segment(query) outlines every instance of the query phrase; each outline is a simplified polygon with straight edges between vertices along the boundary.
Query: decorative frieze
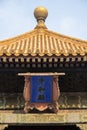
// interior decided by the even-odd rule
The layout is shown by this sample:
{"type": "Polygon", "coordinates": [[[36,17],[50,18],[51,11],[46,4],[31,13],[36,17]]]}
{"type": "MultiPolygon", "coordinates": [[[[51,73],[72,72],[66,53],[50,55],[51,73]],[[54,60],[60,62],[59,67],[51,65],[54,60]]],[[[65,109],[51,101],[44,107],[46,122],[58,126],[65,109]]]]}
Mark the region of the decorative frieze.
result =
{"type": "MultiPolygon", "coordinates": [[[[87,109],[87,94],[86,92],[84,93],[61,93],[61,94],[58,101],[59,103],[59,109],[87,109]]],[[[2,93],[4,94],[0,94],[0,108],[1,110],[8,109],[13,109],[11,110],[16,109],[23,109],[24,105],[24,100],[22,94],[23,93],[12,93],[14,94],[8,93],[10,94],[2,93]]]]}
{"type": "Polygon", "coordinates": [[[87,93],[85,92],[86,93],[82,92],[84,93],[77,92],[75,93],[61,93],[59,100],[60,108],[63,108],[61,109],[66,108],[73,108],[71,109],[76,108],[80,109],[79,108],[81,109],[82,108],[87,108],[87,93]]]}
{"type": "Polygon", "coordinates": [[[69,57],[65,58],[67,57],[59,57],[61,58],[52,57],[54,58],[50,57],[52,58],[44,57],[43,58],[35,57],[32,58],[28,57],[30,58],[26,57],[27,58],[19,57],[16,58],[12,57],[8,58],[5,57],[1,58],[0,59],[0,68],[5,67],[7,69],[14,68],[14,67],[18,69],[18,68],[22,69],[20,68],[25,68],[25,69],[33,67],[31,68],[50,68],[48,67],[56,69],[61,68],[59,69],[64,68],[62,69],[66,68],[64,69],[69,68],[73,68],[75,67],[76,69],[80,68],[84,68],[85,70],[86,62],[82,61],[83,58],[79,57],[69,57]],[[46,65],[43,65],[44,64],[46,65]]]}
{"type": "Polygon", "coordinates": [[[65,56],[61,57],[41,57],[43,58],[37,57],[8,57],[10,58],[3,56],[4,57],[0,58],[0,62],[4,63],[9,62],[9,63],[12,62],[10,63],[15,62],[16,63],[21,62],[22,63],[26,60],[27,63],[31,61],[33,63],[37,63],[35,62],[41,63],[41,62],[45,63],[43,62],[55,63],[59,63],[60,60],[61,64],[63,62],[68,62],[66,63],[71,62],[72,62],[72,63],[76,61],[80,63],[80,62],[84,62],[87,61],[87,56],[81,57],[82,56],[78,57],[80,56],[76,57],[63,57],[65,56]]]}
{"type": "MultiPolygon", "coordinates": [[[[85,117],[87,118],[87,110],[60,110],[57,114],[47,113],[42,114],[40,113],[34,113],[30,114],[32,113],[25,114],[20,111],[16,110],[15,111],[7,110],[9,111],[5,110],[7,111],[0,111],[0,123],[3,124],[1,123],[8,124],[21,124],[22,122],[22,126],[24,124],[33,124],[31,123],[40,124],[54,123],[56,124],[57,122],[57,126],[59,124],[77,124],[81,123],[79,124],[85,123],[85,124],[87,123],[87,119],[85,119],[83,118],[85,117]]],[[[85,130],[87,129],[83,129],[81,130],[85,130]]]]}

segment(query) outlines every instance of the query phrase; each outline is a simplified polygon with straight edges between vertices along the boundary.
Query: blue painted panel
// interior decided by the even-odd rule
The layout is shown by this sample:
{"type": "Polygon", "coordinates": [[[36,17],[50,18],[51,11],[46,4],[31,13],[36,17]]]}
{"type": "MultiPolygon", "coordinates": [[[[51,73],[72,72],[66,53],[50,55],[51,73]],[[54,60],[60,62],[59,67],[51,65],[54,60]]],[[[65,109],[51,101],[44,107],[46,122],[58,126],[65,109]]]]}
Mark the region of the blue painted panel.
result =
{"type": "Polygon", "coordinates": [[[48,102],[52,102],[52,76],[32,76],[31,79],[31,102],[36,102],[41,103],[48,102]]]}

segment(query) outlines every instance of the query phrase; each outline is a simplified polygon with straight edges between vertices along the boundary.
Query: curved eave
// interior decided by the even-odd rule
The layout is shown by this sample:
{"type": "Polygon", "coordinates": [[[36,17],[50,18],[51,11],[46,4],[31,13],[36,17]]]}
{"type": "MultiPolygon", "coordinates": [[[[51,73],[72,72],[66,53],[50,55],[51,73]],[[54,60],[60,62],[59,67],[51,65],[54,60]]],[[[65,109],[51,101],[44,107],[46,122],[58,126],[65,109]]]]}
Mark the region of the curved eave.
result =
{"type": "Polygon", "coordinates": [[[7,54],[3,53],[4,54],[0,53],[0,57],[22,57],[20,56],[27,57],[70,57],[68,56],[72,57],[70,56],[74,57],[79,56],[84,57],[82,56],[87,56],[87,53],[81,53],[75,54],[77,53],[71,54],[65,54],[59,53],[61,54],[57,53],[59,54],[39,54],[41,53],[37,54],[21,54],[17,53],[15,54],[11,54],[7,53],[9,54],[5,53],[7,54]]]}
{"type": "Polygon", "coordinates": [[[41,57],[46,55],[49,56],[59,56],[63,55],[64,56],[68,56],[70,55],[75,56],[79,55],[84,56],[87,54],[87,41],[80,40],[59,34],[53,32],[46,29],[40,28],[39,29],[35,29],[32,31],[24,34],[17,37],[2,41],[0,41],[0,56],[7,55],[5,56],[9,56],[8,57],[13,55],[17,57],[18,56],[22,55],[23,56],[39,56],[41,57]]]}

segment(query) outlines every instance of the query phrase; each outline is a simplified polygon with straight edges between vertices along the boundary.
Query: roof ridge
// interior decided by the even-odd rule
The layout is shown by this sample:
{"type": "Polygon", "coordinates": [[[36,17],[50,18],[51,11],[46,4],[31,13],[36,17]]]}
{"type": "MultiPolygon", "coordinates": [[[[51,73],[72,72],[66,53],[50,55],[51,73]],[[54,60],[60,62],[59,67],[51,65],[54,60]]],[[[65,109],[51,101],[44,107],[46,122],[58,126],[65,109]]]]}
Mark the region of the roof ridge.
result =
{"type": "Polygon", "coordinates": [[[59,36],[67,38],[78,41],[79,42],[83,42],[87,43],[87,41],[82,39],[77,38],[75,37],[69,36],[55,32],[51,30],[47,30],[49,29],[45,30],[49,33],[51,33],[57,36],[59,36]]]}
{"type": "Polygon", "coordinates": [[[4,40],[2,40],[1,39],[0,44],[3,43],[3,44],[7,42],[15,41],[19,39],[20,38],[24,37],[24,36],[32,34],[30,33],[35,33],[37,31],[34,29],[28,32],[26,32],[22,34],[20,34],[14,37],[8,38],[4,40]]]}
{"type": "Polygon", "coordinates": [[[35,29],[31,31],[18,36],[4,41],[0,42],[0,54],[1,56],[5,54],[9,56],[13,55],[17,56],[21,55],[28,56],[28,55],[35,56],[37,55],[42,56],[46,55],[51,56],[53,55],[58,56],[62,55],[67,56],[71,54],[71,55],[75,56],[79,54],[82,56],[87,54],[87,42],[73,38],[60,34],[54,32],[46,29],[38,28],[40,29],[35,29]]]}
{"type": "Polygon", "coordinates": [[[74,40],[77,42],[84,42],[87,46],[87,41],[85,40],[84,40],[77,38],[69,36],[55,32],[51,30],[40,28],[38,29],[34,29],[28,32],[26,32],[17,36],[13,37],[3,40],[0,41],[0,44],[5,44],[6,42],[6,45],[8,41],[9,42],[19,40],[19,39],[28,35],[30,35],[37,32],[38,33],[44,32],[45,34],[46,32],[49,33],[51,35],[53,35],[57,37],[60,36],[61,38],[64,37],[62,38],[67,38],[68,41],[68,39],[73,41],[74,40]]]}

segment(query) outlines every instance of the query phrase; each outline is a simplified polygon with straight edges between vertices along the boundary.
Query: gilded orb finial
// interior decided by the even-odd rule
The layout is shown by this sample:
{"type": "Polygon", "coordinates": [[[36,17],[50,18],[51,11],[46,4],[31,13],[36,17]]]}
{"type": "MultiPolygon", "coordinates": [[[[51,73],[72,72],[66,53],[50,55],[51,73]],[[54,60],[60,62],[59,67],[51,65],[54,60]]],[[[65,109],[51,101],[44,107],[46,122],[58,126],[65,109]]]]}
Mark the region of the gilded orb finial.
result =
{"type": "Polygon", "coordinates": [[[38,24],[35,28],[37,28],[41,27],[46,28],[45,23],[44,25],[45,20],[48,15],[48,11],[47,10],[45,7],[40,6],[38,7],[34,10],[34,15],[37,20],[38,24]]]}
{"type": "Polygon", "coordinates": [[[38,22],[38,20],[43,20],[44,20],[44,22],[47,16],[48,16],[48,12],[46,8],[41,6],[37,7],[34,11],[34,15],[38,22]]]}

